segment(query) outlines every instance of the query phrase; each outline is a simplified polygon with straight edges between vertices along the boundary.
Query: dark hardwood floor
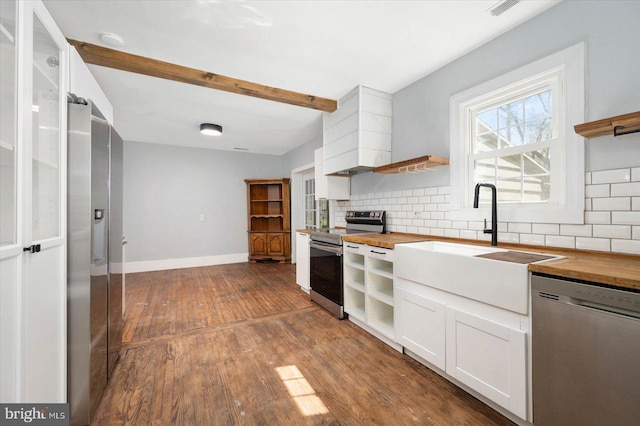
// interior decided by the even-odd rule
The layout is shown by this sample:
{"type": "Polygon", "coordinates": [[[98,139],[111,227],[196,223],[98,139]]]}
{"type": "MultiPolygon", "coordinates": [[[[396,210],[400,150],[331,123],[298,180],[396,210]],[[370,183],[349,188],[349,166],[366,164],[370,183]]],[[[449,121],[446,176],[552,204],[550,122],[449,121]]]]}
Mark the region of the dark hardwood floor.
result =
{"type": "Polygon", "coordinates": [[[127,300],[123,348],[120,359],[94,418],[93,425],[316,425],[506,425],[512,422],[410,358],[395,351],[348,321],[339,321],[311,302],[295,283],[294,265],[241,263],[237,264],[127,275],[127,300]]]}

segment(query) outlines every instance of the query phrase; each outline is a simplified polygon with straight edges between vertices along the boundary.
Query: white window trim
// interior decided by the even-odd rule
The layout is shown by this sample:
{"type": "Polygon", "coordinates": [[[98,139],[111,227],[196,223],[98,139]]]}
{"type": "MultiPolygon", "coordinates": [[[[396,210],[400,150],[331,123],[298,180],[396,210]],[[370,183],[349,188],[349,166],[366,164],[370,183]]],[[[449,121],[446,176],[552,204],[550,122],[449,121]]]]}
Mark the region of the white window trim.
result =
{"type": "MultiPolygon", "coordinates": [[[[504,92],[514,85],[518,86],[525,80],[534,81],[541,76],[560,70],[564,73],[562,96],[565,109],[559,124],[559,137],[565,141],[565,151],[558,157],[554,157],[554,161],[559,163],[556,168],[566,172],[557,183],[559,191],[560,200],[546,204],[500,204],[498,208],[498,220],[504,222],[569,223],[584,223],[584,177],[585,159],[584,138],[574,132],[573,125],[584,122],[585,112],[585,43],[580,43],[450,97],[450,126],[451,220],[481,220],[491,214],[488,207],[473,209],[468,200],[473,190],[468,183],[467,144],[469,139],[467,133],[468,105],[492,92],[504,92]]],[[[551,179],[557,179],[557,174],[551,179]]]]}

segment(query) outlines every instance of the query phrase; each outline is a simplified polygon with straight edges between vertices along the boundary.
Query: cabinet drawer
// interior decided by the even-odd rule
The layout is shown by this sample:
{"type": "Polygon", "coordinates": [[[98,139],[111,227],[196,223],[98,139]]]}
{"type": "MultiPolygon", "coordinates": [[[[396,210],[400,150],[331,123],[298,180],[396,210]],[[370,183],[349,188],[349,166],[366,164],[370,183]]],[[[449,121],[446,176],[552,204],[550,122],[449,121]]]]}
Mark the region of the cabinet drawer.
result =
{"type": "Polygon", "coordinates": [[[346,252],[355,253],[359,254],[364,255],[368,252],[366,252],[366,247],[365,245],[349,242],[345,242],[343,245],[343,251],[346,252]]]}
{"type": "Polygon", "coordinates": [[[392,262],[394,261],[394,250],[390,249],[383,248],[370,246],[366,246],[366,255],[370,257],[378,259],[385,260],[392,262]]]}

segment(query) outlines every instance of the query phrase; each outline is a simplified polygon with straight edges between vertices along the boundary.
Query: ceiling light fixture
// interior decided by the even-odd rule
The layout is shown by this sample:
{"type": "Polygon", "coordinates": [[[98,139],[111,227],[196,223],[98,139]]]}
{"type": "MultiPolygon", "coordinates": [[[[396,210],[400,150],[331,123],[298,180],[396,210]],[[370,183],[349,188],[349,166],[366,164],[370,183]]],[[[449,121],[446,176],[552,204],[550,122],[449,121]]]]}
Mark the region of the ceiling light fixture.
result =
{"type": "Polygon", "coordinates": [[[124,40],[119,36],[115,34],[111,33],[101,33],[99,37],[102,42],[107,45],[113,47],[122,47],[124,44],[124,40]]]}
{"type": "Polygon", "coordinates": [[[203,135],[212,136],[217,136],[221,135],[223,130],[221,126],[216,124],[206,123],[202,123],[200,126],[200,131],[203,135]]]}

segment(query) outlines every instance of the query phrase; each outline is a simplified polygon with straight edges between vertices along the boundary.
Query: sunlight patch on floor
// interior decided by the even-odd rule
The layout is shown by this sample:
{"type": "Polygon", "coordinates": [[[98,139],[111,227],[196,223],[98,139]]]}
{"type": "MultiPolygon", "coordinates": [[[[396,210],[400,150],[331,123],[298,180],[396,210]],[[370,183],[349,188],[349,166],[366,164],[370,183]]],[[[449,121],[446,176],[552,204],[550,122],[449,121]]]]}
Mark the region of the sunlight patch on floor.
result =
{"type": "Polygon", "coordinates": [[[301,413],[305,416],[310,416],[328,413],[328,409],[316,394],[314,390],[295,365],[276,367],[275,369],[301,413]]]}

